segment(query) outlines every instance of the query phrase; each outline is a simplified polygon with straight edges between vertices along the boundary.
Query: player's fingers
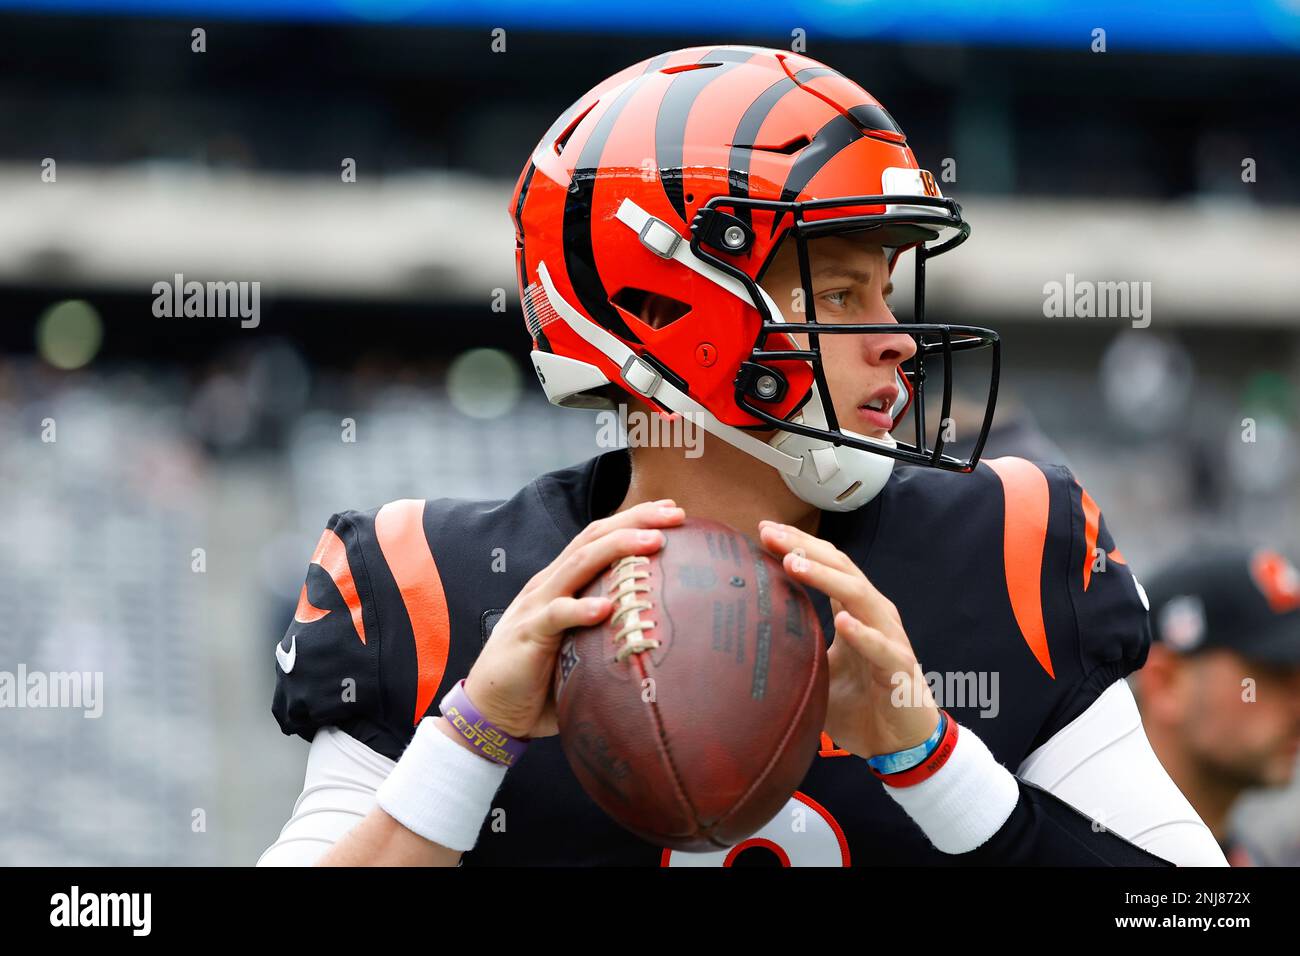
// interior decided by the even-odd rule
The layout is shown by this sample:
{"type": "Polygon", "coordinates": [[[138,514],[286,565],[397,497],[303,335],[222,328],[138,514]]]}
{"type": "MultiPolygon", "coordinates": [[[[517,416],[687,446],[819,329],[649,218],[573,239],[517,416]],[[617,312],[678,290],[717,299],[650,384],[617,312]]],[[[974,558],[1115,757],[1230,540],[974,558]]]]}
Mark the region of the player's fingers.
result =
{"type": "Polygon", "coordinates": [[[760,541],[769,552],[779,558],[796,549],[820,563],[847,573],[862,573],[849,557],[826,541],[792,526],[765,520],[759,523],[760,541]]]}
{"type": "Polygon", "coordinates": [[[642,502],[624,511],[610,515],[592,522],[579,533],[560,554],[564,556],[621,528],[644,527],[662,527],[677,524],[684,519],[684,511],[670,498],[653,501],[642,502]]]}
{"type": "MultiPolygon", "coordinates": [[[[895,605],[881,592],[849,557],[828,542],[793,527],[769,521],[760,522],[760,540],[767,550],[784,561],[787,554],[795,554],[855,578],[859,581],[852,593],[856,596],[852,611],[872,623],[888,621],[901,625],[901,618],[895,605]]],[[[843,599],[840,595],[828,593],[832,600],[843,599]]]]}
{"type": "Polygon", "coordinates": [[[841,611],[834,617],[835,637],[842,637],[852,648],[859,655],[877,668],[892,671],[911,663],[907,656],[883,631],[869,626],[847,611],[841,611]]]}
{"type": "Polygon", "coordinates": [[[533,597],[548,600],[555,597],[574,594],[582,589],[617,560],[629,555],[648,555],[657,551],[662,547],[665,537],[661,530],[623,526],[578,548],[561,561],[553,562],[553,571],[549,579],[538,588],[533,597]]]}
{"type": "Polygon", "coordinates": [[[528,637],[547,643],[553,642],[568,629],[591,626],[604,619],[612,610],[613,602],[610,598],[603,596],[580,598],[561,596],[549,600],[533,619],[525,632],[528,637]]]}
{"type": "Polygon", "coordinates": [[[760,539],[766,548],[781,559],[786,553],[796,552],[834,569],[861,578],[863,590],[873,604],[878,602],[882,611],[893,611],[893,605],[883,593],[878,590],[850,557],[829,542],[792,526],[765,520],[760,522],[760,539]]]}
{"type": "Polygon", "coordinates": [[[797,548],[784,554],[783,566],[792,577],[821,591],[831,600],[833,609],[844,608],[868,624],[902,632],[897,609],[855,568],[850,572],[823,563],[803,553],[797,548]]]}
{"type": "Polygon", "coordinates": [[[933,704],[934,700],[923,672],[910,646],[902,644],[883,631],[869,626],[847,612],[841,612],[834,617],[836,640],[843,639],[861,658],[874,668],[882,681],[892,688],[901,687],[906,691],[905,699],[922,706],[933,704]]]}
{"type": "Polygon", "coordinates": [[[641,503],[627,510],[592,522],[579,532],[550,564],[531,579],[519,593],[527,595],[545,585],[552,577],[557,566],[568,560],[575,552],[616,530],[624,528],[665,528],[681,524],[685,518],[685,513],[671,498],[641,503]]]}

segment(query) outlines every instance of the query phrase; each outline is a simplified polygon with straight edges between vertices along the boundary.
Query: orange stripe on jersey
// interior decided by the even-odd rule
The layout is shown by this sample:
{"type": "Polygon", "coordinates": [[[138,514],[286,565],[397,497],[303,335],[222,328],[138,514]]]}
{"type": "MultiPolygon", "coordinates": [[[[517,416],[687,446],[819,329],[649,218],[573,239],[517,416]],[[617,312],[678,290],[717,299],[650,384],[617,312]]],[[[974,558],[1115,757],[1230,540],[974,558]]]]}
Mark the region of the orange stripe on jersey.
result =
{"type": "Polygon", "coordinates": [[[1114,562],[1122,564],[1127,564],[1127,562],[1120,550],[1117,547],[1107,554],[1108,559],[1114,562]]]}
{"type": "Polygon", "coordinates": [[[850,752],[845,749],[836,747],[830,735],[823,731],[820,735],[820,743],[819,756],[825,758],[829,757],[850,756],[850,752]]]}
{"type": "Polygon", "coordinates": [[[318,608],[311,604],[308,595],[306,583],[304,583],[301,590],[299,600],[294,615],[294,619],[297,623],[309,624],[326,616],[330,610],[318,608]]]}
{"type": "Polygon", "coordinates": [[[1041,594],[1041,579],[1049,512],[1049,489],[1045,474],[1028,460],[1005,457],[986,461],[1002,482],[1005,497],[1004,542],[1003,546],[1006,582],[1012,609],[1023,638],[1042,667],[1054,680],[1054,673],[1046,637],[1041,594]]]}
{"type": "Polygon", "coordinates": [[[1100,510],[1097,504],[1087,491],[1080,486],[1082,507],[1085,519],[1085,553],[1083,569],[1083,590],[1087,592],[1090,582],[1095,550],[1099,532],[1100,510]]]}
{"type": "Polygon", "coordinates": [[[445,672],[449,652],[450,632],[448,608],[442,582],[423,528],[424,500],[406,499],[385,504],[375,516],[375,530],[380,548],[397,585],[411,624],[416,651],[417,673],[417,690],[413,722],[418,724],[428,709],[445,672]]]}
{"type": "MultiPolygon", "coordinates": [[[[310,562],[318,565],[326,572],[334,583],[350,612],[355,631],[364,645],[366,640],[361,603],[347,557],[345,545],[333,530],[328,528],[322,533],[310,562]]],[[[309,602],[305,584],[294,616],[296,621],[306,624],[325,616],[329,612],[316,607],[309,602]]]]}

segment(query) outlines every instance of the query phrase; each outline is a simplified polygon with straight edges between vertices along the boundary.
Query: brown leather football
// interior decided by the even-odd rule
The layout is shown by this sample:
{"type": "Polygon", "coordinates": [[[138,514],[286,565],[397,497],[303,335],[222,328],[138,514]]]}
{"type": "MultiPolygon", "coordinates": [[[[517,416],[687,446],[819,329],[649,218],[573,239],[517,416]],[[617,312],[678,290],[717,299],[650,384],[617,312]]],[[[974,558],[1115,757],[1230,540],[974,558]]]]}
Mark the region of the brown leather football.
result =
{"type": "Polygon", "coordinates": [[[828,670],[822,631],[808,596],[756,542],[722,523],[695,518],[665,532],[665,545],[656,555],[622,558],[580,595],[608,594],[616,600],[611,616],[598,626],[570,631],[562,641],[554,680],[559,734],[567,760],[588,794],[616,821],[645,840],[679,851],[714,851],[740,843],[778,814],[804,777],[817,753],[827,707],[828,670]]]}

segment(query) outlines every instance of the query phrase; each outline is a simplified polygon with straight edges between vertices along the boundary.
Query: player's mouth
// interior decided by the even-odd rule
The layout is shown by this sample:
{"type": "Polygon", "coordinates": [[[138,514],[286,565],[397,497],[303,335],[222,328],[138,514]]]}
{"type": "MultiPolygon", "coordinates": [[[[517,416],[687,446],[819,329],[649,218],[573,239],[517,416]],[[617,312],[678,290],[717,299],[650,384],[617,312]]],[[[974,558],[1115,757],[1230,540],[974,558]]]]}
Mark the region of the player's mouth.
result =
{"type": "Polygon", "coordinates": [[[868,426],[866,430],[882,430],[888,433],[893,427],[892,409],[898,397],[898,389],[896,385],[889,385],[879,389],[857,406],[858,419],[861,424],[868,426]]]}

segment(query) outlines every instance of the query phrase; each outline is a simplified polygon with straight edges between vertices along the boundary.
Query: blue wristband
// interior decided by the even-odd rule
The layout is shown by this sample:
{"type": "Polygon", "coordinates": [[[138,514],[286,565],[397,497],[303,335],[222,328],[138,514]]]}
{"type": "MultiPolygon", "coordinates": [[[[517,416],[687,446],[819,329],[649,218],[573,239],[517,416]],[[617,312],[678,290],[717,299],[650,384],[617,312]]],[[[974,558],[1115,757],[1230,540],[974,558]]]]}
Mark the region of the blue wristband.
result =
{"type": "Polygon", "coordinates": [[[902,772],[913,768],[924,762],[936,749],[946,729],[948,718],[946,712],[940,711],[941,718],[933,734],[923,743],[908,749],[892,753],[872,757],[867,759],[869,766],[881,774],[888,774],[902,772]]]}

